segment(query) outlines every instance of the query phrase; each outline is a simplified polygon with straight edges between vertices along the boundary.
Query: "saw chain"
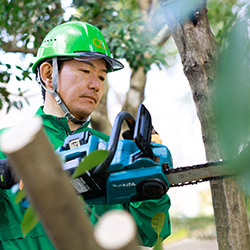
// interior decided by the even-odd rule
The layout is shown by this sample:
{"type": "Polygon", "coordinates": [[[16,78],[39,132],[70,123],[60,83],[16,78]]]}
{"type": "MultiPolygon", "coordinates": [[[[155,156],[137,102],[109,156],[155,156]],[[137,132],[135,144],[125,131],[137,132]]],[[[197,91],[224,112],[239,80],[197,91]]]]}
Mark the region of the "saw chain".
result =
{"type": "Polygon", "coordinates": [[[168,164],[163,164],[163,171],[167,178],[171,187],[178,187],[197,184],[203,182],[219,179],[235,175],[236,173],[236,169],[230,166],[226,161],[222,160],[217,160],[219,161],[215,161],[207,162],[202,164],[198,164],[190,166],[181,167],[173,168],[169,168],[168,164]]]}

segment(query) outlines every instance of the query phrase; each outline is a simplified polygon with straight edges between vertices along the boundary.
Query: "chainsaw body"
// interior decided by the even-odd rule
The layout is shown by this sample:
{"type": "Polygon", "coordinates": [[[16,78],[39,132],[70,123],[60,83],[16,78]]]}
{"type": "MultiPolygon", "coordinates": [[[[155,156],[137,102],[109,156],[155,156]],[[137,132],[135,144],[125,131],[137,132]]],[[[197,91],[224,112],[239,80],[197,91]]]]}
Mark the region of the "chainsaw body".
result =
{"type": "MultiPolygon", "coordinates": [[[[55,152],[62,158],[63,164],[63,169],[72,175],[85,156],[98,149],[107,149],[109,153],[105,160],[100,164],[76,179],[71,180],[73,185],[78,194],[82,195],[87,203],[92,204],[110,204],[123,203],[160,198],[166,193],[169,187],[178,187],[186,185],[191,185],[210,180],[238,175],[241,170],[230,165],[228,161],[220,160],[189,166],[173,168],[171,154],[167,147],[161,144],[151,143],[151,136],[152,128],[150,112],[141,104],[139,108],[136,120],[128,113],[123,111],[118,114],[115,120],[108,143],[87,131],[69,136],[64,140],[64,145],[58,148],[55,152]],[[123,134],[124,141],[119,139],[121,128],[123,121],[126,121],[129,128],[128,133],[123,134]]],[[[7,158],[0,160],[0,189],[8,189],[20,181],[13,174],[7,158]]],[[[25,207],[29,206],[28,202],[25,207]]]]}
{"type": "Polygon", "coordinates": [[[85,201],[89,204],[114,204],[160,198],[166,193],[169,187],[168,181],[163,171],[163,165],[172,168],[172,160],[170,151],[166,146],[150,142],[151,132],[152,128],[150,115],[143,105],[137,116],[138,118],[135,122],[128,113],[116,116],[119,121],[114,124],[109,143],[107,143],[101,139],[87,131],[77,134],[72,135],[66,138],[63,146],[59,147],[56,151],[60,156],[64,163],[62,168],[72,174],[85,156],[95,150],[102,149],[108,149],[111,155],[108,156],[106,162],[72,181],[73,186],[78,193],[84,197],[85,201]],[[134,135],[132,139],[117,140],[120,129],[123,120],[129,120],[129,125],[134,135]],[[146,118],[144,113],[142,112],[146,112],[146,118]]]}
{"type": "MultiPolygon", "coordinates": [[[[167,147],[161,144],[151,143],[153,153],[157,160],[157,162],[149,158],[144,157],[140,157],[141,151],[137,146],[135,142],[131,140],[119,140],[114,157],[106,172],[102,176],[103,180],[100,180],[100,176],[92,175],[92,171],[88,171],[83,175],[73,180],[72,183],[77,192],[82,195],[87,203],[92,204],[100,204],[105,203],[109,204],[124,203],[135,201],[160,198],[168,190],[169,184],[167,179],[162,169],[162,164],[167,162],[171,168],[172,166],[171,154],[167,147]]],[[[63,146],[56,151],[64,161],[63,169],[68,171],[72,175],[76,168],[86,155],[95,150],[102,149],[107,149],[108,145],[107,143],[96,136],[92,135],[88,132],[84,133],[80,133],[66,138],[67,142],[79,139],[87,134],[89,138],[87,142],[75,148],[64,150],[63,146]]]]}

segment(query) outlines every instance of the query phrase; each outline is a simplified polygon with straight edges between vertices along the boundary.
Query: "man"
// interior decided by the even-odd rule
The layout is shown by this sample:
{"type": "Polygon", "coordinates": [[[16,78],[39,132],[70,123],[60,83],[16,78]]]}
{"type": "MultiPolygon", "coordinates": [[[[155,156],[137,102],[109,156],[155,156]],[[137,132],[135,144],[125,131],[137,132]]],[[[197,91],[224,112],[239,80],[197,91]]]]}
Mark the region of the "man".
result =
{"type": "MultiPolygon", "coordinates": [[[[66,137],[71,134],[86,131],[86,130],[106,141],[110,140],[108,136],[89,127],[90,119],[90,115],[100,102],[104,91],[104,84],[107,73],[113,71],[122,69],[123,65],[118,61],[112,58],[107,45],[100,31],[95,27],[87,23],[81,22],[68,22],[56,27],[48,33],[38,51],[37,59],[33,66],[33,72],[36,73],[38,82],[42,85],[44,100],[44,106],[40,107],[36,114],[43,118],[44,129],[55,149],[62,145],[66,137]]],[[[10,190],[0,190],[0,249],[54,249],[41,225],[39,223],[24,239],[20,227],[25,209],[21,204],[14,204],[15,196],[10,190]]],[[[170,206],[170,198],[166,195],[160,199],[126,204],[106,205],[89,205],[86,209],[93,224],[97,222],[99,216],[103,215],[107,211],[113,209],[126,209],[133,215],[138,227],[138,236],[142,244],[148,246],[153,246],[158,238],[157,234],[153,229],[151,225],[151,219],[157,213],[164,213],[166,217],[161,235],[165,239],[170,233],[170,224],[168,210],[170,206]]],[[[0,153],[0,158],[7,158],[2,154],[0,153]]]]}

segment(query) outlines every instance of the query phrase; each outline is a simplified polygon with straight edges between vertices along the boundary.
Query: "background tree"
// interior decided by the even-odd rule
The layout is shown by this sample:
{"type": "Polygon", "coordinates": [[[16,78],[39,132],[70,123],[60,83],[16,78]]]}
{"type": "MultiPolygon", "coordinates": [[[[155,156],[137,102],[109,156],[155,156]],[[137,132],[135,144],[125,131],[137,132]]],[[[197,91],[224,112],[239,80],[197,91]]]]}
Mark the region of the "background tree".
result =
{"type": "MultiPolygon", "coordinates": [[[[192,1],[187,3],[183,1],[174,1],[162,0],[161,3],[163,7],[166,19],[181,56],[184,72],[188,79],[192,90],[194,100],[196,105],[197,113],[201,123],[203,139],[206,151],[206,156],[208,161],[213,161],[222,157],[222,149],[219,145],[219,137],[216,127],[216,116],[213,109],[214,96],[217,80],[218,82],[216,71],[217,67],[222,67],[218,63],[219,56],[217,46],[210,28],[206,13],[207,11],[206,1],[192,1]]],[[[214,180],[210,182],[213,201],[214,212],[217,231],[217,238],[220,249],[249,249],[250,236],[244,195],[237,186],[233,179],[224,179],[222,180],[214,180]]],[[[223,71],[224,74],[231,73],[223,71]]],[[[233,85],[238,84],[233,81],[233,85]]]]}

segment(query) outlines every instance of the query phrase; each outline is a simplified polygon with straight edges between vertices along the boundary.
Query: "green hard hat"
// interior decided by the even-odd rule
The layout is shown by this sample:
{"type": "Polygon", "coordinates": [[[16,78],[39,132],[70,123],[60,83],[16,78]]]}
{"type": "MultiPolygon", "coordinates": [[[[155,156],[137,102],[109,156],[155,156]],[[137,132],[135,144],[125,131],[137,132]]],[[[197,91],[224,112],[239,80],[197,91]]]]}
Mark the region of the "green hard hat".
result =
{"type": "Polygon", "coordinates": [[[90,24],[85,22],[75,21],[70,21],[56,27],[49,32],[44,39],[38,51],[36,61],[32,67],[33,72],[36,73],[37,68],[40,64],[42,62],[49,58],[58,57],[75,57],[80,60],[86,60],[86,58],[95,59],[102,58],[106,63],[108,71],[114,71],[124,68],[123,64],[117,60],[111,57],[109,49],[103,36],[100,30],[94,26],[90,24]]]}

